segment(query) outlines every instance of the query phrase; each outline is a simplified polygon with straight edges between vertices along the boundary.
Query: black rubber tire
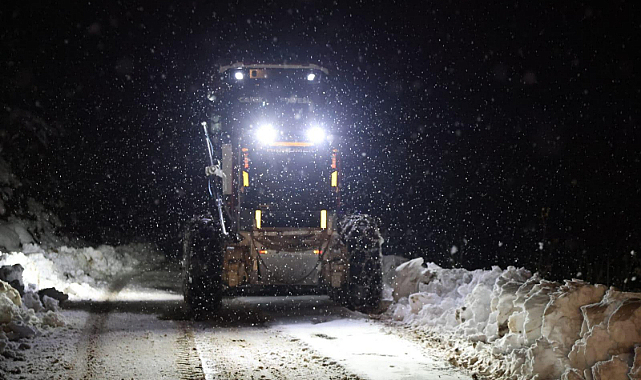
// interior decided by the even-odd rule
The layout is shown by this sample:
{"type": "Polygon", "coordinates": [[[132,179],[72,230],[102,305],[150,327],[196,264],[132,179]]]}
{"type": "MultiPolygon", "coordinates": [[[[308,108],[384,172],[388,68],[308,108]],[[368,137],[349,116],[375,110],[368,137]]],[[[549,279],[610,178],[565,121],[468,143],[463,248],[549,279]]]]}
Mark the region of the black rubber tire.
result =
{"type": "Polygon", "coordinates": [[[342,242],[347,247],[349,259],[349,270],[347,282],[341,289],[332,292],[330,296],[336,301],[353,310],[368,311],[377,309],[380,303],[383,283],[382,278],[382,264],[381,247],[382,239],[376,221],[368,215],[355,215],[344,218],[341,224],[340,233],[342,242]]]}
{"type": "Polygon", "coordinates": [[[218,309],[222,303],[223,289],[222,277],[224,240],[218,225],[213,219],[204,217],[192,219],[185,230],[183,241],[183,294],[185,303],[193,312],[214,311],[218,309]]]}

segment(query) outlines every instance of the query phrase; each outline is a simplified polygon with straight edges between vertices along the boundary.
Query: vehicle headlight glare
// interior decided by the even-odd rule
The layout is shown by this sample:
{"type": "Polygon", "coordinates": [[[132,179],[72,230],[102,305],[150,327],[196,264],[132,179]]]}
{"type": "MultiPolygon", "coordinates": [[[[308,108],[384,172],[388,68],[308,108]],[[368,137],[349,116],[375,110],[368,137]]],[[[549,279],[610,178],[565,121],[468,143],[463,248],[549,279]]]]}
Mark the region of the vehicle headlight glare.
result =
{"type": "Polygon", "coordinates": [[[309,73],[307,76],[307,80],[310,81],[314,81],[315,77],[316,77],[314,73],[309,73]]]}
{"type": "Polygon", "coordinates": [[[278,135],[278,131],[270,124],[266,124],[259,127],[256,132],[256,137],[260,143],[266,144],[270,144],[276,141],[278,135]]]}
{"type": "Polygon", "coordinates": [[[314,126],[307,130],[307,138],[310,142],[314,143],[318,143],[322,142],[325,138],[326,136],[325,132],[322,127],[314,126]]]}
{"type": "Polygon", "coordinates": [[[244,78],[244,74],[242,72],[238,71],[239,72],[235,72],[234,77],[238,80],[242,80],[244,78]]]}

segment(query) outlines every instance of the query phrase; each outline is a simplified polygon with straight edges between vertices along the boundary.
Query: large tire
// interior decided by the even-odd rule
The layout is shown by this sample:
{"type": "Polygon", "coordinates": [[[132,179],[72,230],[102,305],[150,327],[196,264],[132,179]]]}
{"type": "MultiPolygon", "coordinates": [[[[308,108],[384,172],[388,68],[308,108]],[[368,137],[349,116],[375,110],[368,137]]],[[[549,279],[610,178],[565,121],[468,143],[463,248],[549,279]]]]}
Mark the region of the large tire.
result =
{"type": "Polygon", "coordinates": [[[219,225],[211,218],[196,218],[189,223],[185,231],[183,241],[183,296],[186,304],[193,312],[214,311],[220,307],[222,301],[223,289],[222,277],[224,240],[219,225]]]}
{"type": "Polygon", "coordinates": [[[382,289],[382,240],[376,221],[368,215],[353,215],[344,218],[340,224],[340,235],[342,243],[347,247],[349,262],[349,270],[346,283],[340,290],[332,292],[332,298],[351,309],[363,311],[375,310],[380,304],[382,289]]]}

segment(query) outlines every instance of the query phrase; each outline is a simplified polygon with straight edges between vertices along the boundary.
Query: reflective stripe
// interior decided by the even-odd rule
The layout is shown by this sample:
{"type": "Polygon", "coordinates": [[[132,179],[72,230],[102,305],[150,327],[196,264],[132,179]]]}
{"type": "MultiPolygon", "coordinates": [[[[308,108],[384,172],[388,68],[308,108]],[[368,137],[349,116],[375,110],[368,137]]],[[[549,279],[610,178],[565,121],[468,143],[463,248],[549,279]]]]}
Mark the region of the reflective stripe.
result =
{"type": "Polygon", "coordinates": [[[338,185],[338,171],[335,171],[331,173],[331,187],[337,187],[338,185]]]}
{"type": "Polygon", "coordinates": [[[262,211],[260,210],[256,210],[255,213],[255,218],[256,228],[259,229],[261,228],[262,220],[262,211]]]}

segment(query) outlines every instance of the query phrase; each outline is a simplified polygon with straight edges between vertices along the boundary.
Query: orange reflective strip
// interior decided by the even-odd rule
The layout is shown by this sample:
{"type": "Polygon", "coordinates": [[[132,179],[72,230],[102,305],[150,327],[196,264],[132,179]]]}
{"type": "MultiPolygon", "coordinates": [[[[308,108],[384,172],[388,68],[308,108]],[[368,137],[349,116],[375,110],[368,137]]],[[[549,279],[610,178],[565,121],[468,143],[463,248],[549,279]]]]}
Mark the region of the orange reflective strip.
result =
{"type": "Polygon", "coordinates": [[[313,143],[305,142],[274,142],[270,145],[275,146],[285,146],[304,147],[313,146],[313,143]]]}

